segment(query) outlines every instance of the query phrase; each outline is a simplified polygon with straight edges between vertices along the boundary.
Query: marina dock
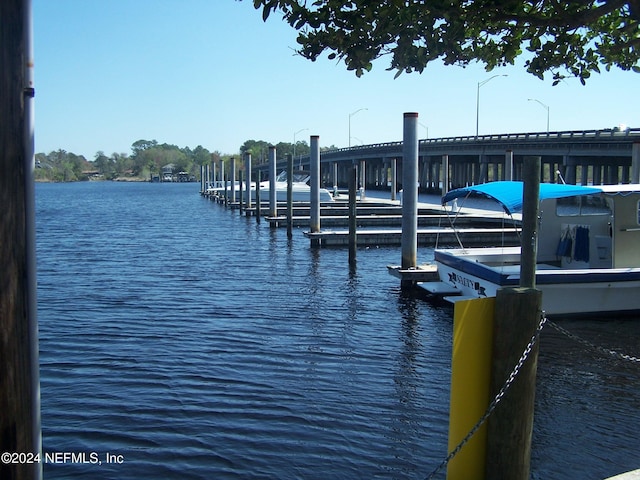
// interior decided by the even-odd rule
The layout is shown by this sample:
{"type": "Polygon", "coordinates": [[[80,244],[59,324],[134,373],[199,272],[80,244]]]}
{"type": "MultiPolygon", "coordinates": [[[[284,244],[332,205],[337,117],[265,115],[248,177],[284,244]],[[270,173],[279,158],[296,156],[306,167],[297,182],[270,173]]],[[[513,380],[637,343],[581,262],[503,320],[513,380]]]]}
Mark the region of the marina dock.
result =
{"type": "MultiPolygon", "coordinates": [[[[417,234],[419,246],[456,245],[460,242],[470,246],[502,245],[509,246],[519,245],[520,218],[516,217],[512,220],[499,211],[477,208],[462,207],[455,211],[440,205],[435,194],[424,197],[418,205],[417,214],[418,229],[417,234]],[[455,225],[455,229],[451,226],[452,221],[455,225]]],[[[372,196],[363,200],[358,200],[356,207],[357,246],[399,246],[401,242],[402,205],[397,201],[372,196]]],[[[321,228],[320,232],[303,231],[304,236],[310,240],[313,246],[324,247],[336,247],[349,245],[349,225],[348,205],[343,195],[335,202],[323,202],[320,207],[320,224],[321,228]]],[[[261,201],[259,213],[273,228],[287,227],[286,204],[278,203],[275,216],[269,216],[269,205],[261,201]]],[[[292,227],[309,229],[310,221],[310,207],[308,203],[296,202],[292,208],[292,227]]],[[[254,217],[258,215],[257,207],[242,208],[239,202],[227,203],[227,207],[233,209],[241,209],[244,215],[254,217]]],[[[211,199],[224,205],[224,199],[212,194],[211,199]]]]}

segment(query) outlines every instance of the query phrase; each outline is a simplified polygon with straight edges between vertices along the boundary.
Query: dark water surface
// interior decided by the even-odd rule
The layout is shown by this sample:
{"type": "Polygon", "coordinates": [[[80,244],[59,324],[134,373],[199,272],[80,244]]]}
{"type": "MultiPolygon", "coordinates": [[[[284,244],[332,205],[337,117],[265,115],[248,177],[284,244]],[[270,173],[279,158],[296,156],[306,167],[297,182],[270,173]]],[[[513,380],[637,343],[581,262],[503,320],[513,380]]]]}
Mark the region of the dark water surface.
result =
{"type": "MultiPolygon", "coordinates": [[[[37,236],[43,448],[44,452],[96,452],[103,464],[45,464],[45,478],[134,479],[229,479],[424,478],[445,458],[447,448],[452,312],[400,292],[398,280],[388,275],[385,265],[400,262],[400,248],[359,248],[357,269],[349,272],[346,249],[311,249],[299,229],[288,242],[285,229],[272,230],[198,196],[199,184],[131,184],[105,183],[37,184],[37,236]],[[123,463],[106,464],[106,454],[119,455],[123,463]]],[[[532,478],[601,478],[640,467],[640,448],[636,439],[640,430],[640,366],[591,352],[547,327],[542,337],[532,462],[532,478]]],[[[563,321],[562,325],[598,344],[640,357],[640,323],[636,319],[563,321]]],[[[430,260],[432,250],[420,249],[419,261],[430,260]]]]}

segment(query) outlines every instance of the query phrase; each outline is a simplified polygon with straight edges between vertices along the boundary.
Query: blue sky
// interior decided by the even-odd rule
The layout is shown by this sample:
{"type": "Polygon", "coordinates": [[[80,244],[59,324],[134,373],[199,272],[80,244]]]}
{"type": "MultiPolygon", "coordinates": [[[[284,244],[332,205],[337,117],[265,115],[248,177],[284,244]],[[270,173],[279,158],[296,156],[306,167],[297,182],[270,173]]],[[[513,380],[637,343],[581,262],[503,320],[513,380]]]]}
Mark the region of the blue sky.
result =
{"type": "Polygon", "coordinates": [[[250,139],[272,142],[308,140],[310,135],[319,135],[321,146],[347,147],[351,117],[351,145],[401,141],[403,112],[419,112],[419,138],[433,138],[476,134],[476,86],[494,75],[508,75],[490,80],[480,88],[479,134],[546,131],[547,110],[532,98],[548,106],[551,131],[611,128],[621,124],[640,128],[640,75],[616,70],[592,76],[583,87],[577,79],[569,79],[555,87],[526,73],[521,64],[486,72],[480,64],[465,68],[430,64],[422,74],[403,75],[396,79],[384,57],[374,64],[374,69],[359,79],[342,64],[323,57],[314,63],[294,54],[297,33],[275,14],[265,22],[249,0],[33,0],[34,23],[36,153],[62,149],[93,159],[97,151],[131,154],[131,143],[143,139],[193,148],[200,145],[212,151],[236,154],[244,141],[250,139]]]}

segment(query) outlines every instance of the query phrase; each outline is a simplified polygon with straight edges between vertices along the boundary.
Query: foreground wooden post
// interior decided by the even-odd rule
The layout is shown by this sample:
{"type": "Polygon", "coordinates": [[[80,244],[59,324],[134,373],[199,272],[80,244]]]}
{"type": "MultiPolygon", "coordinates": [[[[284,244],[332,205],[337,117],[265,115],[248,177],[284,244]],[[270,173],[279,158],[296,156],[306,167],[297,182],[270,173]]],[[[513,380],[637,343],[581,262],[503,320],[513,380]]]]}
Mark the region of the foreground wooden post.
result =
{"type": "Polygon", "coordinates": [[[417,263],[417,211],[418,189],[418,137],[417,133],[418,119],[418,113],[404,113],[403,138],[403,181],[402,216],[401,251],[401,269],[407,269],[415,267],[417,263]]]}
{"type": "Polygon", "coordinates": [[[541,161],[541,157],[525,157],[523,160],[523,197],[522,230],[521,266],[520,277],[520,287],[535,288],[535,272],[537,253],[537,232],[539,208],[540,169],[541,161]]]}
{"type": "MultiPolygon", "coordinates": [[[[35,221],[34,169],[32,112],[34,92],[32,78],[33,65],[31,47],[31,2],[27,0],[10,0],[0,2],[0,102],[0,231],[0,334],[2,341],[0,347],[0,451],[40,454],[40,422],[38,344],[36,310],[35,221]]],[[[42,477],[41,463],[4,462],[0,462],[0,479],[38,479],[42,477]]]]}
{"type": "MultiPolygon", "coordinates": [[[[503,387],[538,327],[541,315],[542,292],[535,289],[535,275],[540,167],[540,157],[526,157],[523,166],[524,189],[523,194],[523,224],[520,280],[520,287],[499,289],[497,293],[495,306],[492,369],[490,390],[492,399],[503,387]]],[[[498,479],[528,480],[530,471],[530,460],[538,350],[536,342],[511,386],[488,420],[486,479],[498,479]]]]}
{"type": "MultiPolygon", "coordinates": [[[[512,385],[489,418],[487,428],[487,442],[486,479],[528,480],[530,475],[531,440],[532,434],[538,350],[537,342],[512,385]]],[[[492,400],[505,383],[537,328],[540,318],[541,291],[535,289],[518,287],[500,289],[496,297],[494,321],[494,338],[492,358],[492,370],[490,390],[492,400]]]]}

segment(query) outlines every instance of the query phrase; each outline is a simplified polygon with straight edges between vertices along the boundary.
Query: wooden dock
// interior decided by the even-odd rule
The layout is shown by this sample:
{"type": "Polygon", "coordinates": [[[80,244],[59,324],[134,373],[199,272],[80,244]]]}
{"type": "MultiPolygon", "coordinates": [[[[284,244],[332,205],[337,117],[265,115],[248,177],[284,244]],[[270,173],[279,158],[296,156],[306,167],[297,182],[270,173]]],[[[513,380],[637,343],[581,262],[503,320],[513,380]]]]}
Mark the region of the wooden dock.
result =
{"type": "MultiPolygon", "coordinates": [[[[460,242],[466,246],[481,246],[496,245],[515,246],[520,244],[520,226],[517,218],[514,226],[501,212],[493,210],[463,208],[456,213],[446,211],[437,203],[419,203],[417,209],[417,220],[418,224],[417,241],[419,246],[459,246],[460,242]],[[455,229],[451,227],[452,216],[455,216],[455,229]]],[[[361,246],[401,246],[402,208],[398,201],[370,198],[356,203],[356,245],[361,246]]],[[[304,235],[309,238],[312,246],[324,247],[349,245],[349,206],[344,200],[338,200],[334,202],[323,202],[320,206],[320,232],[304,231],[304,235]]],[[[270,206],[262,201],[259,210],[259,214],[274,228],[287,226],[286,205],[280,202],[276,207],[276,216],[270,216],[270,206]]],[[[310,227],[310,204],[297,202],[292,205],[292,226],[300,228],[310,227]]],[[[247,216],[257,216],[258,212],[255,203],[252,207],[242,209],[243,214],[247,216]]],[[[239,202],[226,204],[230,209],[240,209],[239,202]]],[[[211,195],[211,199],[220,202],[224,200],[211,195]]]]}
{"type": "MultiPolygon", "coordinates": [[[[433,246],[437,244],[443,246],[458,246],[458,239],[467,247],[494,245],[515,246],[520,245],[519,228],[479,228],[467,227],[454,229],[450,227],[421,228],[417,229],[417,243],[421,246],[433,246]]],[[[383,245],[401,245],[402,229],[361,229],[356,231],[356,244],[360,246],[383,245]]],[[[316,233],[303,232],[306,237],[310,239],[314,246],[344,246],[349,244],[349,230],[324,230],[316,233]]]]}

